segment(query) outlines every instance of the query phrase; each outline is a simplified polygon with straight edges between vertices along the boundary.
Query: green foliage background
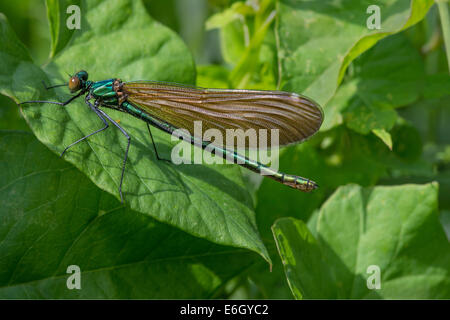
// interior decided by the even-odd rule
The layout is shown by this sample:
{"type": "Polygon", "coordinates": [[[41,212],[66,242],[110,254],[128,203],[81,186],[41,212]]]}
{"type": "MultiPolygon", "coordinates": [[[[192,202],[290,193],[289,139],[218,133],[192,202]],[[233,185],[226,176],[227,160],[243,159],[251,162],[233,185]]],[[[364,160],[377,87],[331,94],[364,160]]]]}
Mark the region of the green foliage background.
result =
{"type": "MultiPolygon", "coordinates": [[[[381,9],[381,30],[368,30],[366,22],[371,1],[232,0],[110,1],[20,1],[0,3],[0,238],[0,298],[226,298],[379,298],[450,298],[450,128],[450,76],[439,12],[432,0],[383,0],[376,3],[381,9]],[[102,126],[81,100],[66,107],[46,104],[16,106],[17,102],[35,99],[66,101],[68,94],[65,88],[45,92],[41,82],[60,83],[67,81],[67,74],[85,68],[93,81],[115,77],[130,80],[146,79],[194,84],[205,87],[279,89],[306,94],[323,105],[326,119],[319,133],[305,143],[281,150],[280,170],[314,179],[322,187],[310,194],[304,194],[231,165],[201,166],[193,165],[177,166],[156,160],[143,122],[121,113],[109,112],[133,137],[124,184],[125,206],[120,203],[117,188],[126,141],[114,127],[71,149],[62,160],[57,156],[68,144],[102,126]],[[81,30],[66,29],[67,5],[78,4],[81,8],[81,30]],[[74,264],[81,268],[82,290],[67,290],[67,267],[74,264]],[[381,269],[381,289],[367,289],[368,267],[375,265],[381,269]]],[[[168,154],[173,143],[167,135],[156,131],[157,148],[168,154]]]]}

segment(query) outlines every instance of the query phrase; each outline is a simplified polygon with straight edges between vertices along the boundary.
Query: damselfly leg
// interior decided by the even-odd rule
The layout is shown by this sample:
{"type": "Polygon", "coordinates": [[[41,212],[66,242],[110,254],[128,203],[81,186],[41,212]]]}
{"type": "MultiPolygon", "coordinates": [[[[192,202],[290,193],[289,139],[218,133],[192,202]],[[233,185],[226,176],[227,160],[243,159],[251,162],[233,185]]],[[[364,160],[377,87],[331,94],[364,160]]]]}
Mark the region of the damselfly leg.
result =
{"type": "Polygon", "coordinates": [[[107,120],[118,128],[127,139],[127,145],[123,162],[120,181],[119,186],[119,192],[121,199],[122,204],[123,202],[122,187],[125,169],[129,151],[130,144],[131,142],[131,138],[123,128],[107,114],[103,110],[99,109],[99,103],[96,99],[94,106],[89,100],[91,98],[88,94],[85,99],[85,103],[90,107],[103,122],[105,125],[104,127],[91,133],[84,137],[76,141],[64,149],[61,156],[71,147],[93,135],[97,133],[101,132],[105,130],[109,127],[107,120]]]}
{"type": "Polygon", "coordinates": [[[45,103],[54,104],[62,106],[64,106],[70,103],[77,98],[84,94],[86,92],[81,92],[76,95],[71,97],[71,98],[64,102],[47,101],[43,100],[37,100],[27,101],[19,103],[19,105],[23,104],[32,103],[45,103]]]}
{"type": "Polygon", "coordinates": [[[121,177],[119,187],[119,191],[121,199],[122,204],[123,203],[122,186],[124,176],[125,168],[128,156],[129,149],[131,141],[131,138],[123,128],[115,121],[102,110],[100,109],[95,109],[99,112],[105,117],[114,125],[124,134],[128,141],[126,149],[125,156],[123,161],[121,177]]]}
{"type": "Polygon", "coordinates": [[[98,104],[97,100],[93,106],[88,100],[89,100],[89,96],[87,96],[85,100],[86,104],[90,107],[103,122],[105,125],[104,127],[91,133],[84,137],[72,143],[63,150],[63,151],[60,155],[60,157],[62,157],[68,149],[82,141],[95,134],[107,129],[109,126],[108,122],[107,122],[99,111],[100,111],[97,106],[98,104]]]}

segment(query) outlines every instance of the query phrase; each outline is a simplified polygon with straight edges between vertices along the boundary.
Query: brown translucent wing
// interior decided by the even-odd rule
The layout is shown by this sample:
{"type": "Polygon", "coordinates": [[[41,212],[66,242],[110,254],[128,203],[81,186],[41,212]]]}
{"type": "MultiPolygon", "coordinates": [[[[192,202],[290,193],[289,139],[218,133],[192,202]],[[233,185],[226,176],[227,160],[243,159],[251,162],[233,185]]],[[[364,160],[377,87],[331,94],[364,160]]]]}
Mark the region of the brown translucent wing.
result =
{"type": "Polygon", "coordinates": [[[127,95],[127,100],[140,108],[151,116],[170,124],[175,127],[187,129],[194,137],[194,121],[202,121],[202,127],[203,133],[208,129],[219,129],[225,140],[226,134],[226,129],[241,129],[245,131],[253,128],[258,135],[261,129],[266,129],[268,142],[271,142],[271,129],[279,129],[279,146],[300,142],[311,136],[319,129],[323,119],[323,113],[319,105],[307,98],[296,94],[279,91],[246,90],[208,89],[169,83],[146,81],[140,82],[125,82],[122,89],[127,95]]]}

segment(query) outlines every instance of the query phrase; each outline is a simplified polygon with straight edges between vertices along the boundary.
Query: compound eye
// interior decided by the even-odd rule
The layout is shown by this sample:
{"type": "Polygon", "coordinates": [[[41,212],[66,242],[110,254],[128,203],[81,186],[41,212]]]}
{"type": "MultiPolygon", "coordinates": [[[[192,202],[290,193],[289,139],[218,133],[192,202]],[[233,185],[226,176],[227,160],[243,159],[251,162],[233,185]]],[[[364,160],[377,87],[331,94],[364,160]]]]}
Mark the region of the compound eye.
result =
{"type": "Polygon", "coordinates": [[[79,78],[75,76],[73,76],[69,81],[69,88],[72,93],[77,91],[81,89],[81,83],[79,78]]]}

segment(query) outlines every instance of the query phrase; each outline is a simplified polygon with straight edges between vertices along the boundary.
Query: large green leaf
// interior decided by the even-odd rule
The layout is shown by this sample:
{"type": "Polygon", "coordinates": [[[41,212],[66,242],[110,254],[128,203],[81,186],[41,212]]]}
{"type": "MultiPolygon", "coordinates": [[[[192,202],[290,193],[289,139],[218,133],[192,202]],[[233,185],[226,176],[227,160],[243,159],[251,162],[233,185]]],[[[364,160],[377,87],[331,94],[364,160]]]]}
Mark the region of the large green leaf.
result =
{"type": "MultiPolygon", "coordinates": [[[[354,71],[352,79],[343,86],[351,86],[355,90],[353,96],[345,104],[344,118],[347,126],[360,133],[365,134],[375,130],[384,130],[389,131],[393,126],[398,115],[393,108],[408,105],[418,99],[423,89],[425,75],[423,62],[421,57],[403,33],[382,40],[374,47],[355,60],[353,65],[354,71]]],[[[330,105],[334,102],[332,98],[330,105]]]]}
{"type": "Polygon", "coordinates": [[[289,284],[294,295],[298,298],[398,298],[450,298],[450,245],[438,217],[437,204],[438,188],[436,182],[425,185],[408,185],[389,187],[364,188],[352,185],[339,188],[321,208],[317,222],[316,237],[312,236],[302,221],[291,218],[282,218],[274,224],[273,231],[284,265],[289,284]],[[368,289],[369,276],[374,275],[369,266],[379,266],[381,289],[368,289]]]}
{"type": "MultiPolygon", "coordinates": [[[[47,13],[49,22],[51,37],[51,49],[50,56],[52,57],[64,49],[64,48],[70,41],[76,29],[69,29],[67,26],[67,19],[72,19],[69,17],[76,15],[77,11],[68,11],[71,13],[67,13],[67,9],[73,9],[72,5],[73,6],[78,6],[79,9],[81,5],[81,0],[73,1],[75,0],[46,0],[47,9],[47,13]]],[[[81,21],[81,15],[80,18],[81,21]]],[[[81,28],[81,22],[80,25],[81,28]]]]}
{"type": "Polygon", "coordinates": [[[210,298],[217,294],[228,280],[246,270],[256,261],[260,260],[256,254],[248,250],[222,246],[192,236],[173,227],[160,223],[146,215],[128,209],[112,196],[102,191],[71,165],[57,157],[31,135],[24,132],[0,131],[0,219],[0,298],[203,298],[210,298]],[[69,290],[66,285],[69,275],[66,270],[72,264],[81,268],[81,290],[69,290]]]}
{"type": "Polygon", "coordinates": [[[350,62],[374,45],[381,39],[391,34],[399,31],[421,20],[434,2],[430,0],[385,0],[374,2],[369,0],[321,1],[281,0],[278,6],[278,19],[277,30],[279,38],[279,57],[281,65],[281,76],[284,83],[284,89],[299,92],[311,97],[324,106],[334,94],[350,62]],[[371,14],[366,13],[369,6],[376,4],[380,9],[381,29],[369,30],[366,22],[371,14]]]}
{"type": "Polygon", "coordinates": [[[336,293],[333,287],[334,282],[330,270],[324,261],[317,241],[307,228],[303,221],[292,218],[282,218],[277,221],[273,228],[274,235],[284,267],[288,284],[295,298],[299,299],[304,298],[314,298],[337,299],[336,293]],[[308,274],[305,270],[309,271],[308,274]]]}
{"type": "MultiPolygon", "coordinates": [[[[44,72],[33,64],[26,50],[11,30],[5,18],[1,16],[0,54],[6,63],[0,66],[0,92],[20,101],[36,99],[67,100],[69,96],[66,89],[44,92],[41,80],[51,79],[52,83],[67,83],[67,73],[82,69],[88,70],[91,79],[98,80],[114,77],[129,80],[144,79],[193,83],[195,75],[192,59],[182,41],[172,32],[148,16],[140,1],[121,0],[117,1],[89,1],[82,12],[82,29],[74,33],[71,43],[46,66],[44,72]]],[[[161,161],[157,162],[144,122],[119,112],[108,112],[112,118],[118,120],[132,138],[123,187],[125,202],[133,209],[180,228],[194,235],[222,244],[246,248],[257,252],[269,261],[268,254],[257,232],[251,197],[236,166],[224,166],[175,165],[161,161]]],[[[48,104],[28,104],[22,106],[22,112],[37,138],[55,152],[59,153],[72,142],[102,127],[103,123],[81,100],[64,107],[48,104]]],[[[90,177],[97,186],[119,197],[118,188],[127,139],[112,125],[108,130],[94,136],[72,148],[65,154],[65,158],[90,177]]],[[[164,151],[167,147],[170,137],[153,129],[157,147],[164,151]]],[[[171,155],[164,154],[166,159],[171,155]]]]}
{"type": "Polygon", "coordinates": [[[23,130],[28,131],[30,130],[25,121],[20,115],[20,111],[16,104],[12,100],[5,96],[0,95],[0,129],[5,130],[3,129],[10,130],[23,130]]]}

